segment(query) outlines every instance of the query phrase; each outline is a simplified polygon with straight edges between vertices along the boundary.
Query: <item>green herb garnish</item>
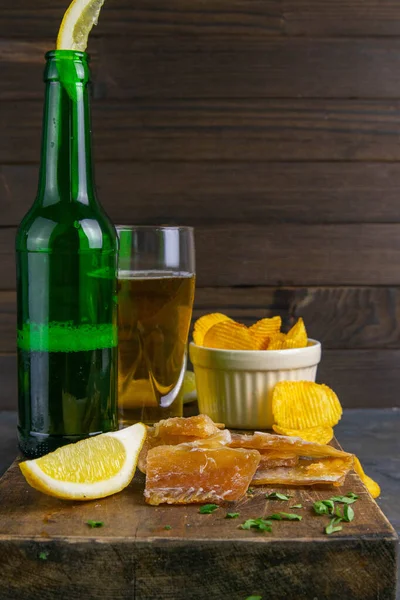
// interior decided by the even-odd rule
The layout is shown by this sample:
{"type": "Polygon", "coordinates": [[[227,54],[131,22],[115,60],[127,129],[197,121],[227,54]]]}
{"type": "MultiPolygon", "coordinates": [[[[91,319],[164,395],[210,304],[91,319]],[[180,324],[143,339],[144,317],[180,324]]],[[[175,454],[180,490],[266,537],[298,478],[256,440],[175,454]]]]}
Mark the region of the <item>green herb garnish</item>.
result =
{"type": "Polygon", "coordinates": [[[331,519],[330,523],[325,528],[325,533],[329,535],[335,532],[341,531],[342,530],[342,526],[337,524],[339,524],[341,520],[341,518],[336,518],[336,517],[332,519],[331,519]]]}
{"type": "Polygon", "coordinates": [[[354,503],[358,499],[357,495],[351,492],[345,496],[335,496],[331,497],[331,500],[335,502],[343,503],[344,504],[349,504],[347,505],[354,503]]]}
{"type": "Polygon", "coordinates": [[[172,528],[173,527],[169,525],[165,525],[164,528],[164,530],[171,530],[172,528]]]}
{"type": "Polygon", "coordinates": [[[265,497],[266,499],[271,500],[276,500],[287,501],[293,496],[286,495],[282,493],[276,492],[271,492],[270,494],[266,494],[265,497]]]}
{"type": "Polygon", "coordinates": [[[247,597],[246,600],[262,600],[262,596],[249,596],[251,597],[247,597]]]}
{"type": "Polygon", "coordinates": [[[338,524],[341,522],[351,522],[354,518],[355,514],[353,509],[350,505],[354,503],[360,497],[351,491],[344,496],[334,496],[327,500],[318,501],[313,504],[314,511],[319,515],[329,515],[332,517],[330,522],[325,528],[325,533],[329,535],[335,532],[342,530],[342,526],[338,524]],[[335,507],[335,502],[344,504],[342,511],[340,507],[335,507]]]}
{"type": "Polygon", "coordinates": [[[245,492],[249,495],[254,495],[255,491],[253,488],[248,488],[247,492],[245,492]]]}
{"type": "Polygon", "coordinates": [[[351,522],[354,518],[354,511],[352,507],[348,505],[345,505],[343,511],[343,520],[347,522],[351,522]]]}
{"type": "Polygon", "coordinates": [[[47,560],[48,556],[49,556],[49,552],[47,551],[41,551],[38,556],[40,560],[47,560]]]}
{"type": "Polygon", "coordinates": [[[258,529],[260,531],[266,531],[270,532],[272,531],[271,526],[271,522],[265,519],[261,518],[256,518],[258,519],[249,519],[239,527],[241,527],[241,529],[249,530],[252,528],[258,529]]]}
{"type": "Polygon", "coordinates": [[[290,506],[290,509],[301,509],[303,508],[302,504],[296,504],[292,506],[290,506]]]}
{"type": "Polygon", "coordinates": [[[210,514],[212,513],[219,508],[218,505],[214,504],[208,504],[201,506],[199,510],[199,513],[204,514],[210,514]]]}
{"type": "Polygon", "coordinates": [[[102,527],[104,526],[104,522],[100,521],[90,520],[85,523],[91,528],[97,528],[102,527]]]}
{"type": "Polygon", "coordinates": [[[240,513],[236,512],[230,512],[232,513],[227,513],[225,517],[227,519],[234,519],[240,516],[240,513]]]}
{"type": "Polygon", "coordinates": [[[349,505],[345,504],[343,508],[343,513],[341,513],[339,508],[336,508],[335,515],[341,520],[347,522],[351,522],[354,518],[354,513],[355,515],[353,508],[349,505]]]}
{"type": "Polygon", "coordinates": [[[334,503],[331,499],[329,500],[324,500],[318,501],[313,504],[313,508],[316,514],[321,515],[326,515],[333,514],[334,510],[334,503]]]}
{"type": "Polygon", "coordinates": [[[281,512],[266,516],[266,519],[277,520],[302,521],[302,516],[297,514],[281,512]]]}

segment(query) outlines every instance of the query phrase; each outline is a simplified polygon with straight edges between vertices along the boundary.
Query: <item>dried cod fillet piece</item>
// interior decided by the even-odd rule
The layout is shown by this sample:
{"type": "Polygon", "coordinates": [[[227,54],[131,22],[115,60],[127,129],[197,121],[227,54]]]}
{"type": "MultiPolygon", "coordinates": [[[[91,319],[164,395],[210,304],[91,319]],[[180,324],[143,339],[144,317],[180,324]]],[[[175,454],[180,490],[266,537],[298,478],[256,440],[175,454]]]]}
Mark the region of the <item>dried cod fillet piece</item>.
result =
{"type": "Polygon", "coordinates": [[[342,485],[348,472],[353,468],[353,455],[342,453],[344,456],[340,458],[335,457],[331,457],[307,460],[300,457],[298,464],[294,467],[263,468],[259,467],[251,483],[253,485],[288,485],[299,486],[319,484],[327,484],[335,486],[342,485]]]}
{"type": "Polygon", "coordinates": [[[273,467],[264,464],[262,459],[252,482],[255,485],[269,484],[282,485],[301,485],[326,484],[341,485],[346,475],[353,465],[353,455],[346,453],[331,446],[312,442],[307,442],[299,438],[281,436],[256,431],[253,435],[232,434],[231,447],[254,448],[259,450],[262,454],[273,451],[278,455],[284,456],[288,454],[296,455],[299,459],[296,465],[290,466],[273,467]]]}
{"type": "Polygon", "coordinates": [[[225,426],[222,424],[215,424],[207,415],[199,415],[194,417],[182,418],[179,417],[162,420],[153,427],[149,427],[146,440],[139,456],[138,467],[142,473],[146,473],[146,464],[147,454],[150,449],[162,445],[175,445],[203,440],[205,441],[210,440],[210,444],[205,444],[211,446],[216,444],[223,445],[229,444],[231,440],[231,436],[229,430],[220,430],[225,426]]]}
{"type": "Polygon", "coordinates": [[[266,451],[260,450],[260,455],[261,457],[260,462],[259,469],[265,468],[288,467],[292,467],[297,465],[299,458],[296,454],[284,453],[277,451],[266,451]]]}
{"type": "Polygon", "coordinates": [[[219,503],[225,501],[233,501],[238,500],[244,496],[260,462],[260,455],[256,450],[237,449],[226,447],[212,448],[196,447],[195,442],[176,446],[159,446],[150,450],[147,457],[147,467],[146,486],[144,494],[147,504],[158,505],[162,503],[173,504],[183,504],[209,502],[219,503]]]}
{"type": "Polygon", "coordinates": [[[186,418],[184,417],[175,417],[159,421],[159,422],[154,425],[154,435],[157,437],[161,437],[165,438],[172,435],[192,436],[202,438],[208,437],[218,432],[219,428],[212,420],[209,416],[201,414],[196,416],[186,418]]]}
{"type": "Polygon", "coordinates": [[[298,456],[315,458],[334,457],[342,458],[353,455],[346,453],[331,446],[314,442],[308,442],[299,438],[270,434],[256,431],[253,435],[243,435],[232,432],[232,438],[231,447],[252,448],[256,449],[260,451],[267,450],[283,453],[290,453],[298,456]]]}

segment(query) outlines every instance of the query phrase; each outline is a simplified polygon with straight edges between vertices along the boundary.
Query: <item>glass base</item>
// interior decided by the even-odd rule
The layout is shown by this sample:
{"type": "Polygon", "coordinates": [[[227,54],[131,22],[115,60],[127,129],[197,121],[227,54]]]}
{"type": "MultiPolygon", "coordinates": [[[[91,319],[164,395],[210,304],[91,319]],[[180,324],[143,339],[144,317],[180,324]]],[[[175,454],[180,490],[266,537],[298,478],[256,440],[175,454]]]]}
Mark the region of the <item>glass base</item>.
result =
{"type": "Polygon", "coordinates": [[[172,405],[166,408],[159,406],[147,406],[135,408],[124,409],[119,411],[119,428],[121,429],[139,422],[144,423],[148,425],[152,425],[163,419],[167,419],[173,417],[183,417],[183,405],[182,398],[175,401],[172,405]]]}

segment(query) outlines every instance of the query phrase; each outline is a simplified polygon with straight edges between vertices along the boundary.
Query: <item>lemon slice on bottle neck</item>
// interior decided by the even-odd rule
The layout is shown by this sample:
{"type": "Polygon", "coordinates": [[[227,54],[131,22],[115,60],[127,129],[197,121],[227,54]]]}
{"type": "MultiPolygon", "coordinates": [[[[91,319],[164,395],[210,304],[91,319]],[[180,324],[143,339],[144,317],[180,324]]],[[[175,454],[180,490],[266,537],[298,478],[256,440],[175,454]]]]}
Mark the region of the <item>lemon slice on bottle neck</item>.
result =
{"type": "Polygon", "coordinates": [[[117,493],[126,487],[131,481],[135,473],[139,455],[147,434],[147,428],[143,423],[138,423],[120,431],[103,434],[61,447],[55,451],[35,460],[30,460],[20,463],[20,468],[28,483],[36,489],[48,495],[63,499],[76,500],[90,500],[104,497],[117,493]]]}
{"type": "Polygon", "coordinates": [[[99,14],[105,0],[73,0],[64,15],[58,34],[56,48],[81,51],[85,51],[87,46],[88,37],[93,26],[97,25],[99,14]]]}

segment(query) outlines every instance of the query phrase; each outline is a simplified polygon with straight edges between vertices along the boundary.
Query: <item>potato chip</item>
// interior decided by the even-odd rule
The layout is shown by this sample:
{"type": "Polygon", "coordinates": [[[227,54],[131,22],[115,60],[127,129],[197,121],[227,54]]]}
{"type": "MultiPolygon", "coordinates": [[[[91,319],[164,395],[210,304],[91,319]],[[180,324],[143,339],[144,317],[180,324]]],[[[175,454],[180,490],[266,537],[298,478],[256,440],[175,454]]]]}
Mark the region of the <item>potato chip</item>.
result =
{"type": "Polygon", "coordinates": [[[272,397],[272,410],[275,423],[279,426],[292,429],[304,429],[321,426],[333,426],[337,424],[341,417],[342,413],[342,408],[336,394],[327,386],[323,384],[319,384],[309,381],[281,381],[274,386],[272,397]]]}
{"type": "Polygon", "coordinates": [[[255,349],[260,350],[265,350],[269,343],[270,336],[274,334],[279,332],[281,327],[281,317],[279,316],[269,318],[265,318],[258,321],[249,328],[249,330],[254,340],[255,349]]]}
{"type": "Polygon", "coordinates": [[[219,322],[210,328],[205,335],[203,345],[208,348],[239,350],[254,350],[254,343],[248,328],[244,325],[235,322],[230,320],[230,321],[219,322]]]}
{"type": "Polygon", "coordinates": [[[297,344],[296,340],[288,339],[287,334],[281,333],[280,332],[274,334],[270,337],[268,345],[266,350],[281,350],[297,348],[297,344]]]}
{"type": "Polygon", "coordinates": [[[204,337],[207,332],[211,327],[217,323],[225,321],[233,321],[229,317],[221,313],[211,313],[198,318],[194,325],[193,338],[195,344],[199,346],[204,345],[204,337]]]}
{"type": "Polygon", "coordinates": [[[300,348],[306,347],[308,342],[308,337],[304,323],[303,319],[299,318],[297,322],[290,330],[287,334],[287,340],[291,340],[295,341],[296,345],[295,347],[300,348]]]}
{"type": "Polygon", "coordinates": [[[297,437],[309,442],[314,442],[322,444],[327,444],[333,439],[334,433],[332,427],[326,426],[321,426],[298,430],[299,429],[291,429],[282,427],[277,425],[273,425],[273,430],[279,434],[293,437],[297,437]]]}
{"type": "Polygon", "coordinates": [[[259,351],[263,350],[267,350],[270,342],[270,338],[268,336],[266,337],[262,337],[258,338],[252,335],[252,337],[254,345],[254,350],[258,350],[259,351]]]}
{"type": "Polygon", "coordinates": [[[380,496],[381,490],[379,484],[373,480],[373,479],[366,475],[364,471],[358,458],[354,455],[354,469],[366,487],[373,498],[376,498],[380,496]]]}

